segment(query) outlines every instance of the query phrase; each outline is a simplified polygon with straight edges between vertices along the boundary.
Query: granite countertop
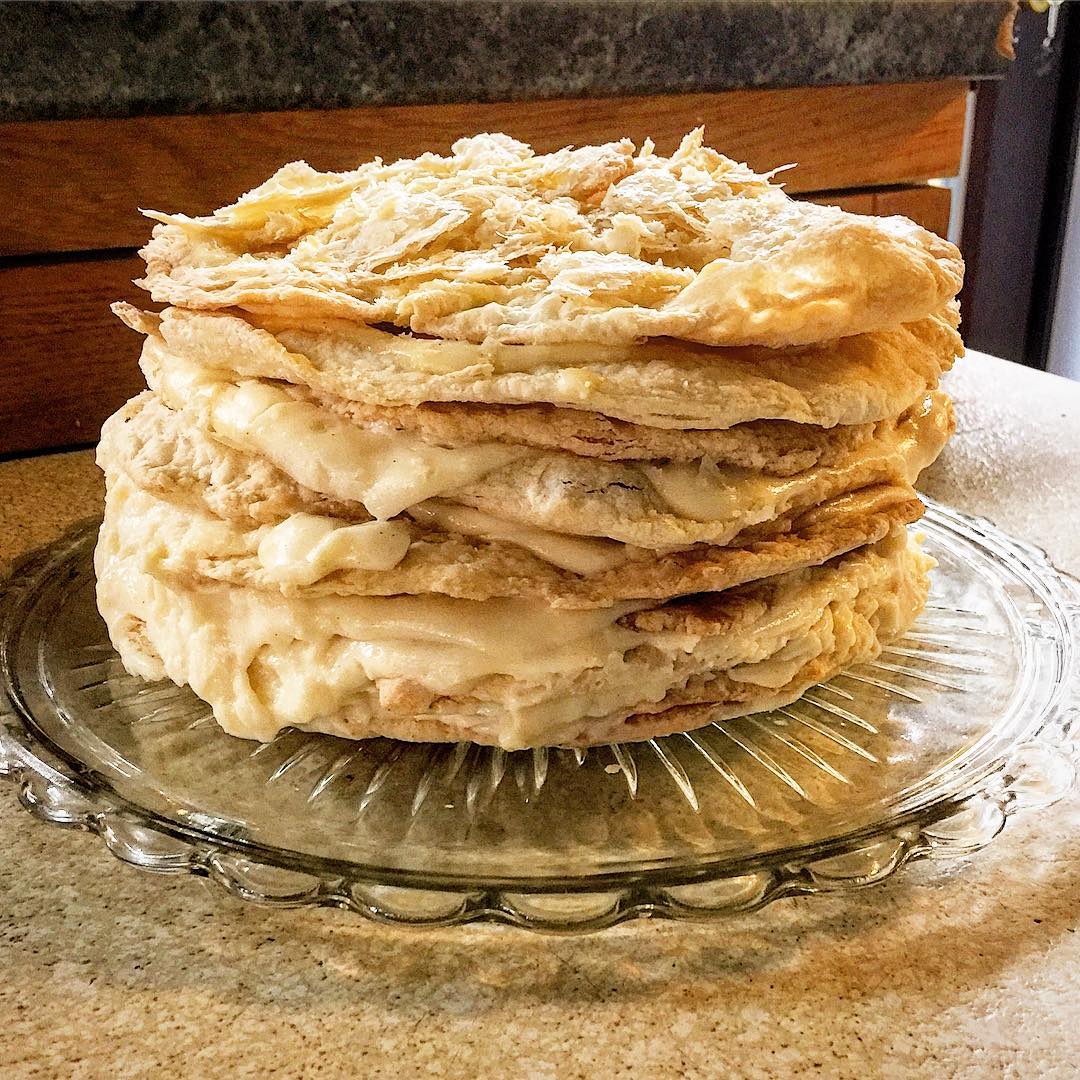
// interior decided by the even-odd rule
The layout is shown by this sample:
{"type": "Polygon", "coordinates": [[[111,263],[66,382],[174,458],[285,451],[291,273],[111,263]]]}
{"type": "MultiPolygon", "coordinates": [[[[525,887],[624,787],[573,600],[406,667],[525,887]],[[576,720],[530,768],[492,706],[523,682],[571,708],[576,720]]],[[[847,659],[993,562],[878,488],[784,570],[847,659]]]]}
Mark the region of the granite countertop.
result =
{"type": "Polygon", "coordinates": [[[98,116],[239,111],[666,93],[757,87],[869,83],[1002,76],[1009,63],[995,48],[999,27],[1016,5],[1008,0],[525,0],[363,0],[359,2],[245,3],[193,0],[184,3],[124,2],[0,3],[0,120],[59,119],[98,116]]]}
{"type": "MultiPolygon", "coordinates": [[[[960,862],[915,864],[883,885],[845,896],[780,901],[761,913],[708,926],[640,922],[591,937],[553,940],[506,928],[479,927],[417,932],[366,923],[339,912],[268,910],[242,905],[192,879],[152,876],[113,861],[97,839],[38,823],[17,807],[13,792],[0,785],[0,1017],[0,1071],[6,1077],[247,1076],[353,1076],[708,1077],[1074,1076],[1080,1043],[1080,794],[1018,818],[988,849],[960,862]]],[[[1061,568],[1080,573],[1080,384],[972,354],[949,378],[961,429],[925,482],[928,492],[1044,546],[1061,568]]],[[[0,560],[47,540],[100,505],[101,485],[89,451],[0,463],[0,560]]]]}

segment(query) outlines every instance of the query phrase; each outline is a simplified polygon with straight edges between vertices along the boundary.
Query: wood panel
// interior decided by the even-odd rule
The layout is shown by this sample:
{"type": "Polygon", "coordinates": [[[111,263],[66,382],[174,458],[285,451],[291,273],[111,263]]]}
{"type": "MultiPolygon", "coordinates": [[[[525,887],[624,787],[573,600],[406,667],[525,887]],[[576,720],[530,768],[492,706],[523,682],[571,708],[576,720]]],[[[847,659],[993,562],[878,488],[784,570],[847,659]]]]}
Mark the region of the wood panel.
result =
{"type": "Polygon", "coordinates": [[[882,216],[899,214],[908,217],[941,236],[946,236],[949,228],[952,194],[947,188],[924,186],[907,190],[883,191],[876,195],[873,213],[882,216]]]}
{"type": "Polygon", "coordinates": [[[137,363],[140,339],[108,311],[110,301],[125,298],[145,305],[145,294],[130,283],[143,269],[142,261],[130,253],[118,258],[89,259],[0,269],[0,388],[0,453],[7,454],[96,441],[103,420],[144,385],[137,363]]]}
{"type": "Polygon", "coordinates": [[[531,142],[539,150],[629,136],[638,141],[650,134],[662,150],[670,149],[686,130],[705,123],[710,142],[761,170],[796,161],[800,166],[782,177],[790,192],[900,184],[956,173],[960,158],[966,84],[958,82],[873,85],[620,98],[426,106],[0,124],[0,198],[5,208],[0,254],[93,250],[137,246],[146,239],[151,225],[135,211],[139,206],[201,214],[230,201],[288,160],[303,158],[320,169],[343,169],[379,154],[389,159],[430,149],[445,150],[456,137],[477,131],[502,130],[531,142]]]}
{"type": "Polygon", "coordinates": [[[951,205],[951,194],[949,189],[922,185],[874,191],[817,193],[803,196],[813,202],[837,206],[854,213],[886,216],[898,214],[909,218],[941,236],[947,236],[951,205]]]}

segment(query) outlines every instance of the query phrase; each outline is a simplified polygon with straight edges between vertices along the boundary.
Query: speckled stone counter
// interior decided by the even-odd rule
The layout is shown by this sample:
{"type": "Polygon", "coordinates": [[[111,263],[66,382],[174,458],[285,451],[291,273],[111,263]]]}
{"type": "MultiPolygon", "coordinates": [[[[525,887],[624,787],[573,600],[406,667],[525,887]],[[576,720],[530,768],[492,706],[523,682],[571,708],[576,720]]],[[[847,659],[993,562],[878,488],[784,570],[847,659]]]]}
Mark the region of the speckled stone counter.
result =
{"type": "Polygon", "coordinates": [[[362,2],[0,3],[0,119],[14,120],[331,107],[667,93],[735,88],[851,84],[1002,75],[1009,62],[994,48],[999,26],[1012,6],[1007,0],[599,0],[366,0],[362,2]]]}
{"type": "MultiPolygon", "coordinates": [[[[548,939],[498,927],[414,932],[371,925],[337,912],[270,911],[244,906],[194,881],[147,875],[113,861],[96,838],[40,824],[17,808],[13,792],[0,786],[0,1068],[3,1077],[251,1076],[648,1077],[1073,1077],[1080,1050],[1080,795],[1016,819],[991,847],[966,861],[911,866],[887,883],[850,896],[781,901],[763,912],[709,927],[640,923],[581,939],[548,939]]],[[[950,378],[962,427],[924,484],[931,493],[1046,547],[1060,567],[1080,573],[1080,384],[971,355],[950,378]]],[[[45,541],[98,506],[102,489],[89,452],[0,463],[0,558],[45,541]]]]}

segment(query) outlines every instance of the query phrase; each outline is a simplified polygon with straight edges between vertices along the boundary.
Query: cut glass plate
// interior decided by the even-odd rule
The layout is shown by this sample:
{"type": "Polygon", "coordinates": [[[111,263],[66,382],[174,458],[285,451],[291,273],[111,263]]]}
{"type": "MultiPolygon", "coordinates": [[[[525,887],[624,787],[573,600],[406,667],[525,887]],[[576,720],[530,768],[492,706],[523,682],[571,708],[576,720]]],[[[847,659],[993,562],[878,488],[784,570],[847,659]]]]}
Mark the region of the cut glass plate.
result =
{"type": "Polygon", "coordinates": [[[830,892],[880,881],[914,858],[971,852],[994,838],[1015,808],[1048,804],[1069,788],[1074,770],[1073,724],[1080,712],[1080,591],[1037,550],[984,523],[933,503],[919,527],[937,563],[929,605],[912,630],[879,657],[810,690],[793,706],[654,740],[581,750],[504,751],[479,746],[357,742],[287,730],[265,746],[223,734],[199,698],[168,683],[147,684],[124,672],[95,609],[92,558],[97,523],[85,524],[19,563],[0,594],[0,772],[17,781],[23,803],[44,820],[91,830],[121,859],[152,871],[206,875],[242,898],[266,903],[340,906],[385,922],[435,926],[488,919],[546,931],[590,931],[643,915],[698,920],[757,908],[781,896],[830,892]]]}

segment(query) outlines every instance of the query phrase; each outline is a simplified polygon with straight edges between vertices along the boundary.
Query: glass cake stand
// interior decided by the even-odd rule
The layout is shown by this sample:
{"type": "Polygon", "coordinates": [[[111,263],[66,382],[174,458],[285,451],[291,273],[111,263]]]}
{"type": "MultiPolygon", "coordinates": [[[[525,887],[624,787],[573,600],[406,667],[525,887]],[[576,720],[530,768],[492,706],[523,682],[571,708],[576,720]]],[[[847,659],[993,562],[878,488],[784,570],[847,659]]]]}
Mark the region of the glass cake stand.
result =
{"type": "Polygon", "coordinates": [[[641,916],[702,920],[755,909],[783,896],[835,892],[883,880],[912,859],[970,852],[990,842],[1017,808],[1048,804],[1067,790],[1074,774],[1073,722],[1080,716],[1080,590],[1039,551],[941,505],[932,504],[920,527],[937,566],[929,605],[912,631],[873,663],[854,667],[789,706],[679,735],[582,751],[556,749],[513,752],[475,746],[344,740],[288,730],[264,746],[225,735],[197,697],[168,683],[147,684],[124,673],[95,608],[92,557],[97,523],[86,523],[19,563],[0,595],[0,773],[16,782],[22,803],[44,821],[93,831],[118,858],[150,871],[206,876],[241,898],[269,904],[338,906],[387,923],[433,926],[486,920],[553,932],[594,930],[641,916]]]}

